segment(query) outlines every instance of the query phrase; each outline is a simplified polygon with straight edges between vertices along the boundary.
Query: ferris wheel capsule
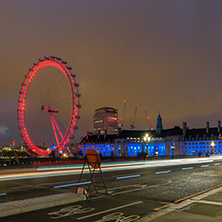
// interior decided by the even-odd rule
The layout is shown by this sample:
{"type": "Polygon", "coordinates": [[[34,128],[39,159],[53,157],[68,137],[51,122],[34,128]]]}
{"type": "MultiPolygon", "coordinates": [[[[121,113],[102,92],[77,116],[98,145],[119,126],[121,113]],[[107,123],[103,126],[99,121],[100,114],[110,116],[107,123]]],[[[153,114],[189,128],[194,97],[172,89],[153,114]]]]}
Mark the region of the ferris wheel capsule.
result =
{"type": "Polygon", "coordinates": [[[54,59],[55,59],[55,56],[54,55],[50,55],[51,58],[54,59]]]}
{"type": "Polygon", "coordinates": [[[72,67],[71,66],[67,66],[67,69],[72,70],[72,67]]]}
{"type": "Polygon", "coordinates": [[[62,60],[63,65],[64,64],[67,64],[67,61],[66,60],[62,60]]]}
{"type": "Polygon", "coordinates": [[[71,74],[71,75],[74,79],[76,76],[76,74],[72,73],[71,74]]]}
{"type": "Polygon", "coordinates": [[[44,56],[45,59],[49,60],[50,59],[49,56],[44,56]]]}
{"type": "Polygon", "coordinates": [[[80,116],[78,115],[74,116],[78,119],[80,119],[80,116]]]}
{"type": "Polygon", "coordinates": [[[77,92],[76,95],[77,97],[81,97],[81,94],[77,92]]]}

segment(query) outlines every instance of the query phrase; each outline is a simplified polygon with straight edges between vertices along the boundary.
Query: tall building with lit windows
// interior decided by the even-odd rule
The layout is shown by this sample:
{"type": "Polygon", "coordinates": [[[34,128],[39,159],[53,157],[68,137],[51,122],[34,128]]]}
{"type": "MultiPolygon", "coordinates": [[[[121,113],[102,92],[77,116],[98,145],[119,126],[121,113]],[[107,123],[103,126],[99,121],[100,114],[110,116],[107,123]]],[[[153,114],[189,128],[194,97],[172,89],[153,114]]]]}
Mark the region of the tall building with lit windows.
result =
{"type": "Polygon", "coordinates": [[[95,110],[94,121],[94,134],[99,134],[97,133],[104,134],[117,134],[118,124],[118,110],[110,107],[103,107],[95,110]]]}

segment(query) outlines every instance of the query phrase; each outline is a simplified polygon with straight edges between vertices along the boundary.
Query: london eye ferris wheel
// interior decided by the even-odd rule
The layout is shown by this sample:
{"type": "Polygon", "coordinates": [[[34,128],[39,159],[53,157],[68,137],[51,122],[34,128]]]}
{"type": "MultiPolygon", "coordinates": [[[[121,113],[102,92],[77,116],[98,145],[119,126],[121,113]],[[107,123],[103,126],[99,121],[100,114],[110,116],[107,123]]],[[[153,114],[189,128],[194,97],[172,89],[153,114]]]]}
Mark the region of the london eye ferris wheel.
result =
{"type": "Polygon", "coordinates": [[[79,100],[81,95],[78,91],[78,84],[75,79],[76,75],[71,72],[72,67],[67,65],[67,62],[58,57],[52,55],[50,56],[45,56],[44,59],[41,59],[30,68],[28,74],[26,75],[19,93],[18,108],[18,120],[20,132],[23,139],[28,148],[33,152],[40,155],[47,155],[54,149],[57,151],[63,150],[68,144],[74,133],[77,128],[77,122],[80,117],[79,114],[79,110],[81,107],[79,100]]]}

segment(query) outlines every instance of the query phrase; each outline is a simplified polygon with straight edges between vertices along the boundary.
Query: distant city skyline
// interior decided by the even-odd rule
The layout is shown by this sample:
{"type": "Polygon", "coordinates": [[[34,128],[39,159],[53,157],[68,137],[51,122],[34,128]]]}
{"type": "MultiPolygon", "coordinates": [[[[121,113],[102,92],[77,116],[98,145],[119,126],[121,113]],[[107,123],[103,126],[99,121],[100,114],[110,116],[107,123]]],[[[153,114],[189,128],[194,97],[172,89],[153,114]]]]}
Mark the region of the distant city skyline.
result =
{"type": "Polygon", "coordinates": [[[82,96],[80,100],[82,106],[78,123],[79,128],[75,134],[76,142],[89,131],[93,132],[93,119],[94,111],[101,107],[112,107],[118,110],[118,116],[122,117],[125,99],[127,103],[124,119],[124,129],[130,129],[130,118],[134,116],[135,107],[138,107],[135,122],[135,129],[147,129],[147,123],[143,108],[145,107],[147,114],[152,122],[155,130],[157,117],[160,111],[164,129],[171,128],[177,125],[181,127],[183,122],[187,122],[189,128],[205,127],[208,120],[211,127],[217,127],[217,120],[222,120],[222,106],[219,101],[222,94],[221,82],[222,78],[221,69],[222,34],[221,30],[222,22],[222,2],[215,0],[197,0],[189,1],[167,0],[120,0],[105,1],[99,0],[72,1],[46,0],[31,1],[25,0],[0,1],[0,14],[1,34],[0,39],[1,49],[0,58],[1,70],[0,93],[0,145],[10,142],[9,137],[13,140],[20,141],[21,139],[17,121],[17,102],[22,81],[33,63],[47,55],[59,56],[67,61],[77,75],[76,80],[80,84],[79,91],[82,96]]]}

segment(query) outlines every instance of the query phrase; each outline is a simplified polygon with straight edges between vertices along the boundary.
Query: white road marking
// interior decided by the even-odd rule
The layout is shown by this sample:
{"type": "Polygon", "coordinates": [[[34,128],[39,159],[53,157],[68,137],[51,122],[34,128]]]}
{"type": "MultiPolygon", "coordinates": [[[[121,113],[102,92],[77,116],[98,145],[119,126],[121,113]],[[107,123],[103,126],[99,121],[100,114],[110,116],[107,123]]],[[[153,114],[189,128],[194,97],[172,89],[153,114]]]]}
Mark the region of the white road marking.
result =
{"type": "Polygon", "coordinates": [[[197,203],[202,203],[212,205],[217,205],[222,206],[222,203],[213,201],[200,200],[199,199],[197,203]]]}
{"type": "Polygon", "coordinates": [[[100,196],[91,198],[92,199],[97,199],[104,198],[106,196],[104,195],[100,196]]]}
{"type": "Polygon", "coordinates": [[[84,216],[76,219],[79,220],[80,220],[95,216],[106,213],[112,211],[127,207],[143,203],[143,201],[138,201],[140,202],[136,202],[129,204],[113,208],[99,212],[89,215],[84,216]]]}
{"type": "Polygon", "coordinates": [[[200,167],[209,167],[209,165],[203,165],[200,167]]]}
{"type": "Polygon", "coordinates": [[[130,192],[137,191],[145,188],[147,185],[143,185],[142,187],[136,189],[121,191],[116,193],[110,194],[114,196],[115,195],[117,195],[130,192]]]}
{"type": "Polygon", "coordinates": [[[25,185],[21,186],[13,187],[11,188],[12,190],[17,189],[22,189],[35,187],[35,185],[25,185]]]}
{"type": "Polygon", "coordinates": [[[172,171],[170,170],[166,171],[155,172],[155,174],[157,174],[170,173],[172,171]]]}
{"type": "Polygon", "coordinates": [[[52,215],[51,219],[58,219],[69,216],[76,214],[80,214],[87,213],[96,209],[91,207],[86,208],[81,206],[82,205],[73,205],[75,206],[70,206],[63,208],[58,211],[53,212],[49,213],[48,214],[48,215],[52,215]]]}
{"type": "MultiPolygon", "coordinates": [[[[71,183],[75,181],[58,181],[58,182],[42,183],[43,184],[31,185],[25,185],[13,187],[11,188],[12,190],[21,189],[30,188],[34,188],[44,186],[53,186],[57,184],[61,184],[68,183],[66,184],[71,183]]],[[[82,182],[86,182],[86,179],[82,179],[82,182]]]]}
{"type": "Polygon", "coordinates": [[[118,177],[115,179],[124,179],[131,178],[140,177],[140,175],[132,175],[130,176],[118,177]]]}
{"type": "Polygon", "coordinates": [[[120,189],[124,189],[130,187],[137,187],[142,185],[140,184],[135,184],[133,185],[123,186],[110,188],[107,190],[113,190],[120,189]]]}
{"type": "Polygon", "coordinates": [[[124,216],[124,213],[120,212],[115,212],[113,213],[112,213],[108,215],[103,216],[101,219],[94,221],[96,222],[114,221],[113,220],[120,222],[127,221],[134,221],[140,218],[140,216],[136,215],[124,216]]]}
{"type": "MultiPolygon", "coordinates": [[[[131,192],[147,188],[147,189],[157,187],[161,185],[165,185],[163,184],[152,185],[150,186],[137,184],[135,185],[126,186],[120,187],[116,187],[108,189],[108,195],[110,191],[111,192],[113,191],[111,190],[122,189],[126,189],[126,188],[128,189],[130,187],[140,187],[136,189],[127,190],[126,192],[126,190],[114,193],[111,193],[111,195],[119,195],[119,194],[131,192]]],[[[105,195],[101,195],[103,196],[93,197],[90,199],[99,199],[107,196],[105,195]]]]}
{"type": "Polygon", "coordinates": [[[194,168],[192,167],[188,167],[186,168],[182,168],[182,170],[189,170],[194,168]]]}
{"type": "Polygon", "coordinates": [[[216,163],[213,165],[220,165],[220,163],[216,163]]]}

